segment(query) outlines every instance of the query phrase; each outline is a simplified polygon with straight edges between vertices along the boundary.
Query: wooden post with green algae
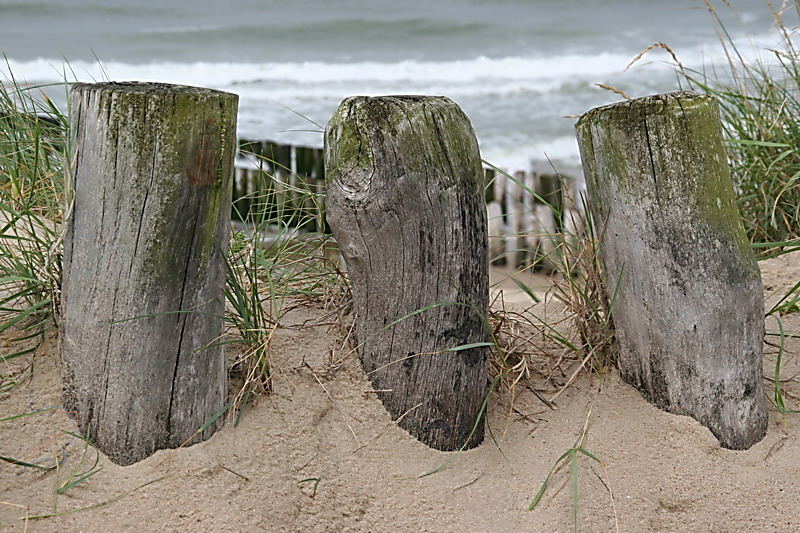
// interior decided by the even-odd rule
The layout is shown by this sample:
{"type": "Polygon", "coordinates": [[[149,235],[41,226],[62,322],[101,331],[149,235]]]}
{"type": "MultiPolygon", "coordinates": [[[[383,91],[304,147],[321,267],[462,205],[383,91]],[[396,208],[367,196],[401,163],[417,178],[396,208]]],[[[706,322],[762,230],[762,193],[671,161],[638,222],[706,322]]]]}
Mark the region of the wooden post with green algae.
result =
{"type": "Polygon", "coordinates": [[[65,403],[83,433],[115,463],[126,465],[142,460],[157,450],[206,439],[221,425],[221,417],[196,435],[196,431],[224,408],[227,390],[224,348],[218,344],[223,332],[225,266],[230,224],[231,182],[236,141],[237,95],[199,88],[143,83],[74,84],[71,93],[72,146],[70,181],[74,205],[66,225],[61,333],[65,403]]]}
{"type": "Polygon", "coordinates": [[[327,217],[348,267],[354,300],[355,332],[362,364],[390,415],[407,431],[428,446],[444,451],[481,444],[484,434],[483,418],[478,418],[487,390],[486,345],[448,352],[452,348],[487,341],[484,322],[488,309],[487,225],[482,166],[476,139],[469,120],[455,103],[444,97],[395,96],[374,98],[354,97],[344,100],[328,124],[325,135],[325,169],[327,180],[327,217]],[[396,321],[428,306],[430,308],[391,325],[396,321]]]}
{"type": "Polygon", "coordinates": [[[647,399],[666,411],[693,417],[711,430],[724,448],[747,449],[764,438],[768,422],[762,379],[762,347],[764,332],[763,290],[759,270],[739,216],[722,136],[718,109],[712,98],[687,91],[647,97],[593,109],[581,117],[576,126],[587,185],[590,207],[598,237],[609,297],[613,298],[613,318],[620,350],[619,368],[622,379],[639,389],[647,399]]]}

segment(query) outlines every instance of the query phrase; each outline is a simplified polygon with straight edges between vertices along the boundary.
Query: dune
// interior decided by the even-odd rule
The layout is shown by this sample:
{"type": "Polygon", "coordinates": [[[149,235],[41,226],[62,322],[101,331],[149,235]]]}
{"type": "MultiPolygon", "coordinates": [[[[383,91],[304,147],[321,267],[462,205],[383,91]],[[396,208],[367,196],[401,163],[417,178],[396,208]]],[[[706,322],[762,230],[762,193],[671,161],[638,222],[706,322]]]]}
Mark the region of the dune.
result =
{"type": "MultiPolygon", "coordinates": [[[[781,414],[772,405],[767,438],[747,451],[722,450],[710,432],[691,419],[658,411],[613,372],[603,375],[584,373],[559,396],[552,410],[531,392],[531,387],[549,399],[559,388],[535,373],[517,384],[513,394],[504,388],[491,398],[489,420],[496,443],[489,436],[481,446],[456,456],[426,448],[394,424],[375,395],[350,349],[342,346],[345,331],[331,323],[321,308],[303,307],[291,312],[271,346],[275,373],[274,392],[244,409],[237,426],[230,422],[208,441],[178,450],[164,450],[135,465],[121,468],[99,455],[100,471],[58,495],[56,490],[91,469],[97,452],[70,434],[75,426],[61,407],[58,340],[50,335],[35,357],[31,380],[0,396],[0,412],[7,416],[50,407],[40,413],[3,422],[0,431],[4,455],[59,467],[48,471],[3,464],[0,468],[0,523],[5,531],[97,530],[286,531],[564,531],[572,529],[574,498],[569,464],[555,472],[540,504],[531,513],[525,510],[557,459],[583,435],[583,447],[603,462],[578,455],[578,526],[583,531],[741,531],[790,530],[800,527],[796,497],[800,484],[798,416],[781,414]],[[27,515],[56,515],[24,521],[27,515]],[[451,461],[437,473],[421,476],[451,461]]],[[[761,263],[768,307],[800,272],[800,260],[789,255],[761,263]]],[[[783,367],[784,389],[789,407],[800,405],[800,386],[791,379],[799,372],[800,339],[786,338],[783,367]]],[[[500,285],[507,305],[523,311],[526,300],[511,283],[500,285]]],[[[778,337],[768,336],[765,348],[765,380],[773,375],[778,337]]],[[[800,317],[794,314],[783,318],[786,331],[800,331],[800,317]]],[[[7,362],[9,371],[26,363],[17,358],[7,362]]],[[[767,331],[778,329],[768,318],[767,331]]]]}

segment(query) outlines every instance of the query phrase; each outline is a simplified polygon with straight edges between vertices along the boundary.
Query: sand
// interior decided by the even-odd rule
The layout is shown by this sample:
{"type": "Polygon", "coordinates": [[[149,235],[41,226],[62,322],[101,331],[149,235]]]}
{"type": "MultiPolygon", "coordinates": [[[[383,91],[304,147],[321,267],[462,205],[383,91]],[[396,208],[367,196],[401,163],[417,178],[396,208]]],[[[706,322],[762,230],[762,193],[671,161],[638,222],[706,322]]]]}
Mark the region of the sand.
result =
{"type": "MultiPolygon", "coordinates": [[[[585,531],[633,531],[800,531],[800,415],[782,415],[771,407],[769,432],[763,441],[747,451],[722,450],[709,431],[691,419],[661,412],[615,375],[583,375],[557,399],[558,409],[550,410],[525,387],[554,390],[538,376],[519,384],[512,408],[508,391],[493,396],[488,417],[501,448],[488,440],[478,448],[461,454],[437,474],[418,477],[446,462],[451,455],[426,448],[392,423],[352,355],[336,369],[329,368],[331,353],[342,355],[340,331],[332,326],[298,327],[306,320],[322,317],[320,309],[306,308],[292,313],[274,342],[275,392],[244,411],[237,427],[229,424],[206,442],[183,449],[162,451],[135,465],[120,468],[101,456],[102,471],[58,496],[55,489],[75,471],[85,471],[95,460],[91,447],[81,468],[84,442],[63,432],[76,429],[60,407],[0,424],[0,455],[52,465],[57,454],[62,458],[59,469],[45,472],[0,462],[0,528],[5,531],[173,531],[568,531],[572,529],[573,499],[569,466],[556,473],[539,507],[530,513],[525,509],[557,458],[574,444],[586,424],[585,448],[602,460],[602,465],[584,456],[578,459],[579,485],[578,528],[585,531]],[[57,512],[66,514],[26,522],[21,516],[57,512]],[[92,509],[69,512],[109,500],[115,500],[92,509]]],[[[61,403],[57,340],[51,337],[36,355],[33,380],[0,396],[0,418],[61,403]]],[[[785,256],[762,264],[768,305],[800,275],[799,260],[785,256]]],[[[800,340],[787,339],[783,378],[791,378],[800,372],[794,353],[800,351],[800,340]]],[[[800,386],[792,380],[785,383],[788,407],[800,408],[800,386]]],[[[765,346],[765,379],[772,377],[776,348],[765,346]]],[[[785,317],[786,330],[800,331],[800,316],[785,317]]],[[[511,301],[524,301],[512,286],[503,285],[511,301]]],[[[17,357],[1,372],[5,374],[24,363],[17,357]]],[[[774,320],[768,320],[767,330],[776,330],[774,320]]]]}

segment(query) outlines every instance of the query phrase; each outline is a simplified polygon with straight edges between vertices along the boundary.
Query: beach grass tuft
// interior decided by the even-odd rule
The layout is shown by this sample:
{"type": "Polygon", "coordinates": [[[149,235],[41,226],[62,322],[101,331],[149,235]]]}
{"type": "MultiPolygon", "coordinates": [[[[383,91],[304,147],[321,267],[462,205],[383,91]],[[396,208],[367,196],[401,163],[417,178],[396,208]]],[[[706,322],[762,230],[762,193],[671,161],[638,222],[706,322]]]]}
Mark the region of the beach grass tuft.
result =
{"type": "Polygon", "coordinates": [[[796,29],[789,26],[787,17],[800,15],[800,3],[796,0],[775,4],[769,1],[765,3],[772,13],[775,27],[781,37],[778,47],[761,51],[764,55],[754,58],[740,49],[725,27],[714,3],[709,0],[705,0],[727,60],[727,71],[696,71],[676,63],[676,69],[691,89],[699,90],[714,97],[719,105],[735,185],[738,193],[739,207],[747,233],[752,243],[797,243],[800,238],[800,115],[800,52],[796,44],[796,29]]]}
{"type": "Polygon", "coordinates": [[[324,228],[323,195],[306,177],[293,175],[291,179],[285,179],[289,170],[270,158],[250,152],[249,156],[263,162],[256,178],[261,185],[249,194],[237,199],[233,205],[233,217],[238,223],[232,237],[230,253],[227,262],[226,297],[228,302],[226,318],[238,333],[243,350],[234,361],[231,373],[241,378],[241,385],[233,400],[233,411],[237,417],[248,400],[272,390],[273,369],[270,360],[270,345],[277,329],[283,326],[282,320],[294,309],[312,303],[327,305],[345,295],[344,279],[336,264],[336,254],[329,234],[299,231],[304,227],[324,228]]]}
{"type": "MultiPolygon", "coordinates": [[[[49,329],[56,325],[60,293],[61,267],[60,241],[64,210],[63,193],[64,189],[63,164],[67,150],[67,119],[41,91],[42,87],[17,84],[13,79],[0,84],[0,335],[15,348],[0,358],[2,362],[35,353],[49,329]]],[[[1,385],[4,391],[21,382],[24,373],[32,370],[32,359],[22,372],[4,376],[1,385]]]]}

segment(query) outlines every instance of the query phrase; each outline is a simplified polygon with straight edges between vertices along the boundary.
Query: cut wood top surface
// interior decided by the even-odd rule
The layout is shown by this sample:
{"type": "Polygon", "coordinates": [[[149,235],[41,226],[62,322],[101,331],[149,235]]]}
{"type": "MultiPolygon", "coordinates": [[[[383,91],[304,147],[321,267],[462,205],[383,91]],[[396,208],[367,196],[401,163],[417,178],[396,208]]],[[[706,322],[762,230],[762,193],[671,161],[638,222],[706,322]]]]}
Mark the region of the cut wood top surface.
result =
{"type": "Polygon", "coordinates": [[[117,91],[122,91],[140,93],[173,94],[177,93],[205,95],[218,94],[226,94],[239,97],[233,93],[207,88],[175,84],[129,81],[125,82],[78,83],[71,84],[72,90],[117,91]]]}
{"type": "Polygon", "coordinates": [[[651,112],[671,112],[670,106],[674,105],[683,110],[688,108],[684,106],[696,105],[702,102],[714,102],[713,97],[692,91],[675,91],[673,92],[652,95],[634,99],[617,102],[594,108],[581,115],[576,124],[577,128],[588,122],[596,122],[602,120],[603,116],[610,116],[615,113],[628,113],[633,109],[646,109],[651,112]]]}

